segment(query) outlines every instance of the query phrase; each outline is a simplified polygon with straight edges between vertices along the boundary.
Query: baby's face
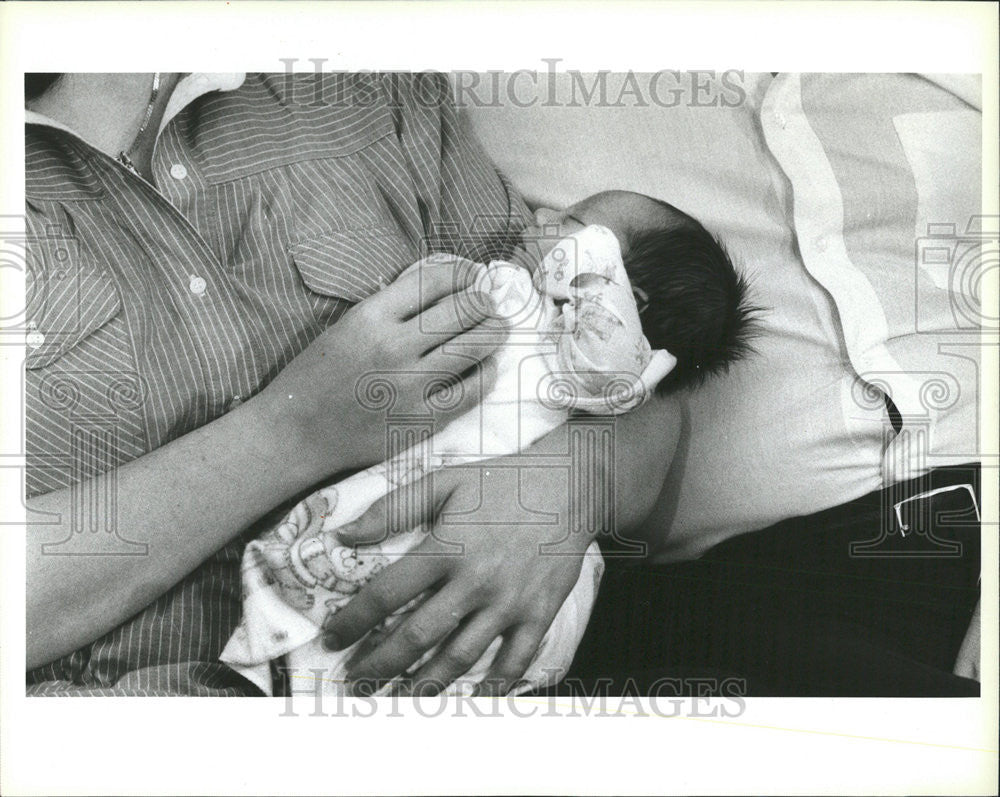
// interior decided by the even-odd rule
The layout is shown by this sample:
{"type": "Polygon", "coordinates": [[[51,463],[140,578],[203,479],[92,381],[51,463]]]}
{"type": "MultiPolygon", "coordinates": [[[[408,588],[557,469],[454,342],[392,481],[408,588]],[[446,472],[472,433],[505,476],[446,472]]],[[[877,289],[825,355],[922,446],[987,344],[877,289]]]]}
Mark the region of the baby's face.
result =
{"type": "Polygon", "coordinates": [[[631,191],[605,191],[588,197],[560,211],[542,207],[536,211],[533,224],[528,225],[522,234],[522,245],[527,252],[540,261],[560,239],[592,224],[605,226],[613,232],[624,250],[631,234],[637,230],[662,226],[668,211],[661,205],[646,196],[631,191]]]}

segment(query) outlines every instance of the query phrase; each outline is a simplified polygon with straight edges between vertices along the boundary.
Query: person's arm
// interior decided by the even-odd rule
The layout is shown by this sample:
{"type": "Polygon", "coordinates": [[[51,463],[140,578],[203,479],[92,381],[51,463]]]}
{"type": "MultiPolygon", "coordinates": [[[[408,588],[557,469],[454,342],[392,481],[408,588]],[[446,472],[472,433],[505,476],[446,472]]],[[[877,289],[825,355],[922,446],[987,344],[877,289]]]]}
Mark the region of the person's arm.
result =
{"type": "Polygon", "coordinates": [[[72,535],[73,488],[65,488],[28,500],[29,513],[46,513],[59,522],[29,524],[27,540],[27,662],[29,669],[52,660],[91,641],[145,607],[254,520],[331,471],[347,465],[337,446],[329,448],[326,463],[300,446],[289,425],[263,411],[261,403],[253,399],[232,412],[140,458],[96,478],[83,488],[92,494],[104,494],[106,480],[112,480],[117,511],[114,523],[125,538],[148,544],[146,556],[89,555],[78,546],[88,545],[99,555],[104,541],[94,534],[80,535],[75,551],[80,555],[58,555],[57,543],[72,535]],[[56,555],[44,554],[46,544],[56,555]]]}
{"type": "MultiPolygon", "coordinates": [[[[483,462],[478,468],[446,469],[431,475],[433,533],[413,551],[418,555],[406,556],[377,575],[350,603],[327,619],[325,644],[332,649],[344,649],[398,608],[429,588],[437,591],[372,651],[350,666],[351,680],[385,680],[403,672],[430,648],[444,641],[435,656],[416,673],[413,689],[439,690],[469,669],[499,635],[505,639],[482,690],[504,693],[523,675],[545,633],[579,575],[583,554],[595,535],[592,523],[571,529],[571,493],[580,499],[579,513],[587,513],[588,494],[611,475],[599,459],[585,480],[588,489],[570,492],[565,469],[523,464],[524,456],[483,462]],[[479,518],[504,518],[517,504],[559,519],[554,523],[539,525],[441,522],[442,515],[475,509],[479,518]],[[455,555],[455,542],[463,545],[462,555],[455,555]]],[[[643,407],[616,420],[614,479],[618,535],[638,525],[651,509],[662,486],[679,437],[680,416],[674,399],[654,398],[643,407]]],[[[338,533],[345,545],[379,541],[389,533],[412,527],[414,518],[398,518],[386,508],[404,506],[397,496],[388,496],[338,533]]],[[[566,425],[537,442],[524,454],[561,455],[567,451],[566,425]]],[[[419,482],[407,488],[419,495],[426,486],[419,482]]]]}
{"type": "MultiPolygon", "coordinates": [[[[475,265],[455,258],[411,270],[386,289],[356,306],[293,360],[262,393],[220,418],[83,486],[101,492],[107,479],[114,488],[115,525],[122,537],[149,545],[147,556],[47,555],[43,546],[57,544],[73,534],[73,487],[29,499],[31,513],[50,513],[55,523],[29,523],[27,539],[27,665],[30,670],[99,637],[149,604],[257,518],[333,472],[366,465],[381,458],[385,443],[384,416],[360,405],[354,388],[369,371],[395,375],[396,409],[425,408],[425,392],[446,373],[460,374],[493,351],[490,345],[465,350],[462,358],[441,349],[444,344],[490,314],[488,304],[465,293],[477,274],[475,265]]],[[[466,401],[446,414],[452,416],[467,409],[477,392],[469,389],[466,401]]],[[[85,534],[75,544],[92,544],[97,554],[101,539],[85,534]]]]}

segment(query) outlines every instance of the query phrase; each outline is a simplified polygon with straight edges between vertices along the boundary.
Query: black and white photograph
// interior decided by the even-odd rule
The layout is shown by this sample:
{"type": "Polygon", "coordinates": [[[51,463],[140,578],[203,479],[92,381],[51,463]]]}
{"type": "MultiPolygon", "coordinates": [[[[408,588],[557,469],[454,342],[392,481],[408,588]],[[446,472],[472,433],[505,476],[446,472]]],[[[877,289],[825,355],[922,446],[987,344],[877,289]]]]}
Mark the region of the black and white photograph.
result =
{"type": "Polygon", "coordinates": [[[661,3],[609,5],[578,3],[81,3],[8,3],[0,15],[4,51],[3,324],[3,793],[832,793],[996,793],[998,369],[997,3],[661,3]],[[793,55],[782,56],[753,34],[785,23],[793,55]]]}

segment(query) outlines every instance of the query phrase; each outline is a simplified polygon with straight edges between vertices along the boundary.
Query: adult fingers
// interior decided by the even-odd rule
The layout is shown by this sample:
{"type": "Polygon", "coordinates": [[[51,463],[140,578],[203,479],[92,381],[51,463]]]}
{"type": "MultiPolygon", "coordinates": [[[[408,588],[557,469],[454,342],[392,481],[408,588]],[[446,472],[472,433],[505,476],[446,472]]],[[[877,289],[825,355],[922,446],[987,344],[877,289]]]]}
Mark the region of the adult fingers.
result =
{"type": "Polygon", "coordinates": [[[472,607],[470,597],[465,591],[448,586],[427,600],[374,649],[350,667],[349,678],[353,681],[372,681],[379,682],[390,679],[404,671],[455,630],[472,607]]]}
{"type": "Polygon", "coordinates": [[[437,653],[414,674],[408,686],[400,690],[400,694],[436,694],[442,691],[472,668],[504,629],[497,616],[487,611],[480,611],[446,640],[437,653]]]}
{"type": "Polygon", "coordinates": [[[426,352],[420,363],[421,367],[430,372],[436,372],[456,374],[468,373],[470,369],[476,366],[500,348],[507,339],[507,329],[498,329],[489,322],[485,322],[426,352]]]}
{"type": "Polygon", "coordinates": [[[509,634],[505,634],[503,643],[486,676],[477,689],[477,694],[485,696],[505,695],[518,685],[528,668],[547,630],[539,625],[524,624],[513,628],[509,634]]]}
{"type": "Polygon", "coordinates": [[[340,650],[352,645],[378,624],[438,581],[442,572],[441,561],[433,557],[419,556],[405,556],[379,573],[367,584],[339,611],[327,617],[323,629],[323,646],[329,650],[340,650]]]}
{"type": "MultiPolygon", "coordinates": [[[[446,470],[433,472],[409,483],[401,485],[376,501],[355,520],[340,527],[335,530],[338,541],[345,546],[371,545],[383,542],[391,536],[412,530],[423,523],[433,523],[438,507],[454,488],[454,475],[446,470]]],[[[389,464],[390,470],[397,465],[403,467],[395,460],[389,464]]]]}
{"type": "Polygon", "coordinates": [[[501,319],[496,318],[497,310],[493,299],[489,293],[471,289],[461,291],[445,297],[431,306],[426,306],[419,314],[405,323],[403,334],[411,334],[417,337],[425,353],[469,330],[482,326],[482,332],[487,332],[490,324],[496,327],[497,331],[503,332],[505,328],[501,319]]]}
{"type": "MultiPolygon", "coordinates": [[[[428,408],[433,411],[436,428],[440,430],[450,421],[464,414],[481,403],[483,399],[495,385],[497,376],[497,363],[488,357],[476,364],[471,357],[463,354],[455,354],[445,370],[437,370],[434,377],[428,380],[421,407],[425,412],[428,408]],[[464,371],[457,376],[454,374],[464,371]]],[[[440,485],[451,485],[450,473],[446,470],[449,477],[442,480],[440,485]]],[[[435,495],[443,497],[439,487],[435,495]]]]}
{"type": "Polygon", "coordinates": [[[388,286],[377,294],[378,298],[395,317],[401,320],[411,319],[449,295],[467,290],[481,282],[485,267],[460,256],[447,254],[436,254],[414,264],[388,286]]]}

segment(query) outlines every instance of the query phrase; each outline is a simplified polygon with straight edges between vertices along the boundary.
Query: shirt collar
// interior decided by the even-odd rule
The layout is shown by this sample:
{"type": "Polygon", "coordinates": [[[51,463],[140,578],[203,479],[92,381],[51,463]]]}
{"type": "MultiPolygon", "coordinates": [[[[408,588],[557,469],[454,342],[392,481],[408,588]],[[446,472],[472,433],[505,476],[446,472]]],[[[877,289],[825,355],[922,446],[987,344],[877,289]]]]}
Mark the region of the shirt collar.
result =
{"type": "MultiPolygon", "coordinates": [[[[182,77],[171,94],[157,133],[158,136],[170,121],[181,111],[199,97],[213,91],[231,91],[240,87],[246,78],[245,73],[188,73],[182,77]]],[[[65,125],[42,114],[25,108],[25,123],[52,127],[81,138],[78,133],[65,125]]]]}
{"type": "Polygon", "coordinates": [[[244,83],[246,73],[189,73],[180,80],[172,93],[159,126],[158,135],[176,115],[195,100],[203,95],[213,91],[231,91],[240,87],[244,83]]]}

